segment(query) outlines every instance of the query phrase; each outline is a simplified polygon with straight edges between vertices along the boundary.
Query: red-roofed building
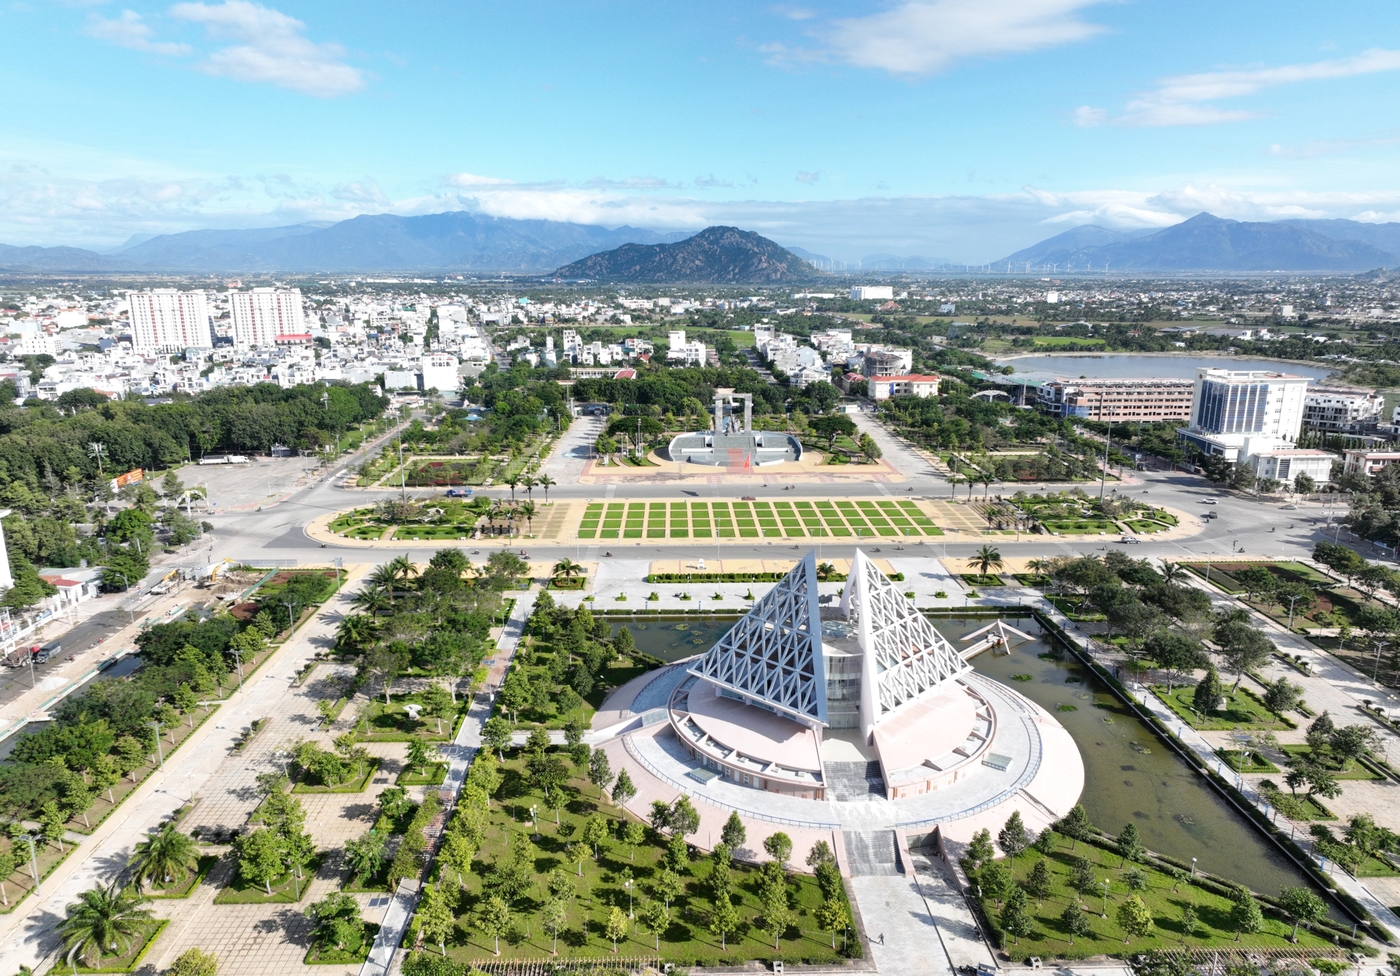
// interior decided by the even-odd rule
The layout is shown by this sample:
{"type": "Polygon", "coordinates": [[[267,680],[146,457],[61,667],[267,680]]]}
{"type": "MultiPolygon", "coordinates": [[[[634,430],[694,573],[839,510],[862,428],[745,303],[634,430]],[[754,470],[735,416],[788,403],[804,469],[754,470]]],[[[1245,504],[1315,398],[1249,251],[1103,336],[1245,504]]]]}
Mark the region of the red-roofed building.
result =
{"type": "Polygon", "coordinates": [[[613,377],[614,380],[631,380],[636,378],[636,370],[630,368],[622,369],[616,371],[613,377]]]}
{"type": "Polygon", "coordinates": [[[292,334],[280,334],[275,337],[274,341],[277,346],[308,346],[312,344],[313,340],[313,336],[309,333],[296,333],[292,334]]]}
{"type": "Polygon", "coordinates": [[[937,396],[940,377],[936,375],[907,374],[899,376],[889,376],[869,379],[870,396],[878,401],[896,396],[914,396],[922,398],[937,396]]]}

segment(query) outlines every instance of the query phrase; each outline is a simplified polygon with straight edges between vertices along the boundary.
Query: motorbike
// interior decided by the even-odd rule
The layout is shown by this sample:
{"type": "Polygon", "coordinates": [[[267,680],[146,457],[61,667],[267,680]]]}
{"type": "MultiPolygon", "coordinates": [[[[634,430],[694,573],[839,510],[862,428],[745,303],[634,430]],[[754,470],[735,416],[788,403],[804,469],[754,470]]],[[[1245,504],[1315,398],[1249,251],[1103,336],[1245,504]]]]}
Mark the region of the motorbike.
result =
{"type": "Polygon", "coordinates": [[[613,554],[609,551],[605,551],[604,555],[606,556],[604,557],[611,557],[613,554]]]}

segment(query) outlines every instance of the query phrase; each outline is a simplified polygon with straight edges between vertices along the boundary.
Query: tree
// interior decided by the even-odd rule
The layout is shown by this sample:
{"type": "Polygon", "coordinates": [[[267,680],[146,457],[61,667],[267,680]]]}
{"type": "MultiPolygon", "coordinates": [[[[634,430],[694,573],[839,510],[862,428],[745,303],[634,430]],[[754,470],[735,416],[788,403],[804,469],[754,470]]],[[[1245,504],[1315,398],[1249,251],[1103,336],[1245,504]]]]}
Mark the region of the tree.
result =
{"type": "Polygon", "coordinates": [[[721,840],[731,850],[737,850],[744,845],[746,838],[746,829],[737,811],[732,811],[721,831],[721,840]]]}
{"type": "Polygon", "coordinates": [[[1149,889],[1149,880],[1146,872],[1136,867],[1130,867],[1122,872],[1122,879],[1126,887],[1132,892],[1142,892],[1149,889]]]}
{"type": "Polygon", "coordinates": [[[599,858],[600,845],[607,839],[609,833],[608,820],[603,815],[595,813],[586,819],[579,838],[594,849],[595,861],[599,858]]]}
{"type": "Polygon", "coordinates": [[[824,840],[817,840],[811,847],[805,861],[806,865],[814,869],[821,864],[834,862],[835,858],[829,843],[824,840]]]}
{"type": "Polygon", "coordinates": [[[410,740],[407,745],[407,762],[410,768],[417,768],[421,776],[426,773],[427,767],[434,759],[438,752],[437,746],[415,737],[410,740]]]}
{"type": "Polygon", "coordinates": [[[128,866],[132,871],[139,892],[145,884],[169,884],[182,879],[197,866],[198,853],[195,843],[190,836],[179,831],[173,823],[167,823],[156,833],[138,842],[128,866]]]}
{"type": "Polygon", "coordinates": [[[1124,865],[1133,862],[1141,861],[1145,853],[1145,849],[1142,843],[1140,832],[1135,824],[1130,822],[1124,826],[1118,837],[1115,845],[1124,865]]]}
{"type": "Polygon", "coordinates": [[[363,945],[365,934],[365,925],[360,912],[359,904],[353,896],[344,892],[334,892],[307,907],[306,914],[314,923],[314,933],[316,940],[322,944],[340,950],[356,951],[363,945]]]}
{"type": "Polygon", "coordinates": [[[151,910],[142,907],[147,901],[135,888],[121,888],[116,880],[107,886],[94,888],[80,894],[78,901],[66,907],[66,919],[57,926],[66,952],[65,958],[71,967],[79,958],[90,968],[97,968],[104,954],[121,955],[128,951],[136,937],[144,932],[152,919],[151,910]]]}
{"type": "Polygon", "coordinates": [[[1328,746],[1336,758],[1345,766],[1349,763],[1359,759],[1376,746],[1379,740],[1376,730],[1371,726],[1349,725],[1335,730],[1329,737],[1328,746]]]}
{"type": "Polygon", "coordinates": [[[1027,909],[1027,900],[1025,892],[1018,886],[1011,891],[1001,912],[1000,920],[1003,930],[1012,937],[1014,943],[1019,942],[1019,938],[1030,936],[1034,930],[1033,921],[1027,909]]]}
{"type": "Polygon", "coordinates": [[[1116,921],[1130,936],[1124,940],[1125,944],[1133,937],[1144,938],[1150,935],[1154,928],[1154,921],[1150,911],[1140,897],[1135,894],[1130,896],[1117,908],[1116,921]]]}
{"type": "Polygon", "coordinates": [[[1026,879],[1022,883],[1028,894],[1036,898],[1038,906],[1042,905],[1044,898],[1050,894],[1053,888],[1052,878],[1046,859],[1037,859],[1026,879]]]}
{"type": "Polygon", "coordinates": [[[509,927],[512,919],[510,907],[500,895],[493,894],[479,901],[474,918],[474,924],[485,935],[494,939],[494,954],[500,955],[499,938],[509,927]]]}
{"type": "Polygon", "coordinates": [[[636,795],[636,788],[626,767],[619,770],[616,780],[612,786],[611,794],[614,802],[620,807],[624,807],[629,800],[636,795]]]}
{"type": "Polygon", "coordinates": [[[1208,718],[1220,705],[1223,698],[1223,692],[1218,673],[1213,665],[1209,665],[1206,674],[1196,686],[1192,701],[1193,710],[1204,718],[1208,718]]]}
{"type": "Polygon", "coordinates": [[[668,824],[672,833],[682,836],[688,836],[697,832],[700,826],[700,816],[687,795],[682,794],[672,803],[668,824]]]}
{"type": "Polygon", "coordinates": [[[1199,918],[1194,906],[1188,905],[1183,908],[1181,915],[1181,925],[1184,936],[1189,937],[1194,935],[1199,926],[1199,918]]]}
{"type": "Polygon", "coordinates": [[[965,856],[973,865],[975,869],[979,869],[984,865],[992,861],[995,856],[995,850],[992,844],[989,830],[984,828],[977,831],[968,845],[965,856]]]}
{"type": "Polygon", "coordinates": [[[488,719],[483,726],[481,735],[483,747],[498,753],[503,762],[503,751],[506,745],[510,744],[513,731],[510,723],[500,715],[495,715],[488,719]]]}
{"type": "Polygon", "coordinates": [[[652,890],[654,897],[662,899],[669,908],[671,902],[682,894],[684,890],[684,884],[679,874],[669,868],[664,868],[657,876],[652,890]]]}
{"type": "Polygon", "coordinates": [[[1006,821],[1002,830],[998,833],[997,844],[1006,856],[1011,859],[1013,875],[1015,858],[1029,847],[1030,841],[1030,836],[1022,820],[1019,810],[1015,810],[1006,821]]]}
{"type": "Polygon", "coordinates": [[[368,653],[364,660],[364,667],[370,672],[380,678],[386,706],[390,703],[390,693],[394,680],[408,665],[409,661],[407,652],[387,645],[380,645],[368,653]]]}
{"type": "Polygon", "coordinates": [[[1070,945],[1073,946],[1076,937],[1087,936],[1092,933],[1092,928],[1088,917],[1077,900],[1072,899],[1062,913],[1060,919],[1070,937],[1070,945]]]}
{"type": "Polygon", "coordinates": [[[268,895],[272,894],[271,882],[283,874],[284,840],[273,830],[264,828],[245,835],[238,840],[239,868],[240,874],[249,881],[263,884],[268,895]]]}
{"type": "Polygon", "coordinates": [[[629,820],[623,825],[622,840],[630,847],[630,860],[635,861],[635,849],[645,838],[645,829],[639,821],[629,820]]]}
{"type": "Polygon", "coordinates": [[[1081,840],[1087,841],[1093,834],[1093,826],[1082,804],[1075,804],[1069,813],[1056,827],[1059,832],[1071,838],[1072,842],[1072,850],[1077,849],[1077,842],[1081,840]]]}
{"type": "Polygon", "coordinates": [[[872,436],[867,433],[862,433],[859,440],[859,448],[867,463],[871,463],[880,459],[883,455],[882,450],[872,436]]]}
{"type": "Polygon", "coordinates": [[[1000,571],[1004,564],[1003,559],[997,548],[984,544],[968,561],[969,566],[976,567],[980,575],[986,576],[994,569],[1000,571]]]}
{"type": "Polygon", "coordinates": [[[559,931],[564,928],[567,923],[567,908],[563,900],[557,897],[552,897],[547,900],[540,913],[540,920],[543,927],[551,933],[552,941],[551,955],[557,955],[557,941],[559,931]]]}
{"type": "Polygon", "coordinates": [[[1263,697],[1264,703],[1275,716],[1282,717],[1283,712],[1295,709],[1302,700],[1303,687],[1290,683],[1285,677],[1281,677],[1276,681],[1269,684],[1263,697]]]}
{"type": "Polygon", "coordinates": [[[1009,869],[1004,863],[994,861],[984,866],[978,874],[977,879],[984,895],[992,897],[999,909],[1002,900],[1010,891],[1014,883],[1009,869]]]}
{"type": "Polygon", "coordinates": [[[1088,860],[1082,857],[1075,857],[1072,863],[1069,881],[1070,885],[1081,897],[1096,887],[1098,881],[1088,860]]]}
{"type": "Polygon", "coordinates": [[[670,915],[669,908],[663,903],[654,900],[645,905],[639,917],[643,927],[655,936],[655,949],[659,953],[659,939],[660,933],[666,930],[670,923],[670,915]]]}
{"type": "Polygon", "coordinates": [[[179,956],[167,971],[164,976],[216,976],[218,963],[217,955],[205,951],[197,947],[191,947],[179,956]]]}
{"type": "Polygon", "coordinates": [[[739,925],[739,913],[734,907],[727,893],[716,897],[710,916],[709,932],[721,938],[722,946],[722,951],[727,951],[727,935],[737,929],[739,925]]]}
{"type": "Polygon", "coordinates": [[[568,558],[564,558],[553,565],[553,577],[563,577],[567,579],[577,575],[583,575],[586,569],[580,564],[575,562],[568,558]]]}
{"type": "Polygon", "coordinates": [[[1229,923],[1237,934],[1236,942],[1243,934],[1252,934],[1258,932],[1263,927],[1264,921],[1260,906],[1249,891],[1241,887],[1236,889],[1232,896],[1234,903],[1229,914],[1229,923]]]}
{"type": "Polygon", "coordinates": [[[19,841],[13,840],[10,847],[0,852],[0,899],[8,907],[8,895],[5,887],[5,883],[18,867],[19,862],[15,847],[19,841]]]}
{"type": "Polygon", "coordinates": [[[589,754],[588,773],[590,782],[605,793],[613,778],[609,760],[607,754],[600,749],[595,749],[589,754]]]}
{"type": "Polygon", "coordinates": [[[795,917],[787,903],[787,894],[785,886],[774,886],[765,892],[763,908],[764,929],[773,934],[775,950],[780,948],[780,937],[792,924],[795,917]]]}
{"type": "Polygon", "coordinates": [[[443,719],[453,715],[455,711],[455,702],[451,693],[440,685],[432,684],[420,693],[419,698],[424,707],[424,714],[435,719],[437,723],[439,736],[443,734],[443,719]]]}
{"type": "Polygon", "coordinates": [[[1295,944],[1298,940],[1298,928],[1302,924],[1312,925],[1322,921],[1327,916],[1327,907],[1325,902],[1307,887],[1284,887],[1278,894],[1278,907],[1293,920],[1294,924],[1290,938],[1295,944]]]}
{"type": "Polygon", "coordinates": [[[777,862],[782,870],[786,871],[788,862],[791,856],[793,843],[791,839],[785,832],[777,831],[765,839],[763,846],[765,851],[777,862]]]}
{"type": "MultiPolygon", "coordinates": [[[[346,862],[350,867],[355,879],[361,883],[378,875],[386,859],[386,844],[384,835],[372,830],[360,838],[346,841],[344,848],[346,862]]],[[[444,846],[444,856],[447,850],[444,846]]]]}
{"type": "Polygon", "coordinates": [[[447,894],[440,885],[428,884],[424,889],[417,911],[417,918],[420,930],[425,938],[438,943],[444,958],[446,955],[445,943],[456,927],[456,916],[447,894]]]}
{"type": "Polygon", "coordinates": [[[1298,494],[1312,494],[1316,489],[1316,484],[1315,479],[1305,473],[1300,473],[1294,477],[1293,490],[1298,494]]]}
{"type": "Polygon", "coordinates": [[[605,932],[612,941],[614,954],[618,953],[618,939],[625,939],[630,927],[630,923],[626,913],[621,908],[613,906],[605,923],[605,932]]]}

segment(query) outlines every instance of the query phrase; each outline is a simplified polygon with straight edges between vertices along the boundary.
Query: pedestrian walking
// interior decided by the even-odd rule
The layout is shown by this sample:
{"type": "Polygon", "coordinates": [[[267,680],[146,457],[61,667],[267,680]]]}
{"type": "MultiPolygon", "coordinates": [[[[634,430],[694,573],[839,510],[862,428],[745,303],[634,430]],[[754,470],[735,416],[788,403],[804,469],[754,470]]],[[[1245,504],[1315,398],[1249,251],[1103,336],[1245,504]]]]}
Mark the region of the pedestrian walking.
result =
{"type": "Polygon", "coordinates": [[[882,946],[885,944],[885,936],[883,932],[881,932],[879,937],[879,941],[882,946]]]}

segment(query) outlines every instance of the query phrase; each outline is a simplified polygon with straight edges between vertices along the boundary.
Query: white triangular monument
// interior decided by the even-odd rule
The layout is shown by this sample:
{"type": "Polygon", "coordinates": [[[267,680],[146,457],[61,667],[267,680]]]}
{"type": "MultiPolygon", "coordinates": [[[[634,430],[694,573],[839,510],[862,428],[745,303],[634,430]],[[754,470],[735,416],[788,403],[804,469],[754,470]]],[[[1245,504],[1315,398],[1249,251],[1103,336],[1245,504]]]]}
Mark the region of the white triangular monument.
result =
{"type": "Polygon", "coordinates": [[[815,554],[809,553],[688,671],[720,688],[722,693],[814,727],[827,725],[826,678],[822,647],[815,554]]]}
{"type": "Polygon", "coordinates": [[[856,551],[841,597],[841,609],[854,629],[863,652],[860,715],[862,729],[868,737],[879,722],[971,669],[956,650],[860,549],[856,551]]]}

